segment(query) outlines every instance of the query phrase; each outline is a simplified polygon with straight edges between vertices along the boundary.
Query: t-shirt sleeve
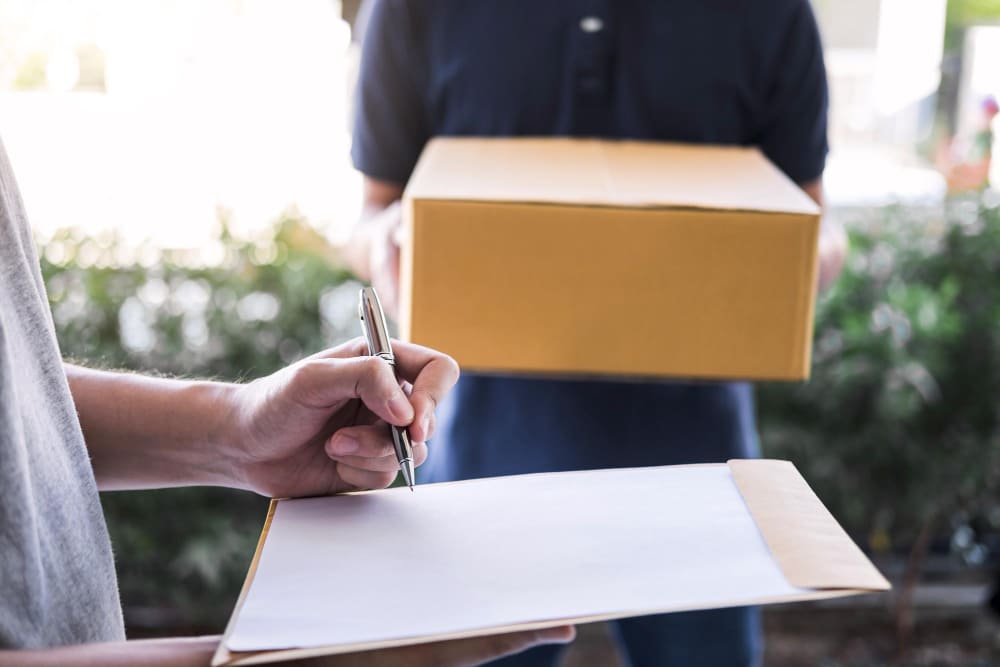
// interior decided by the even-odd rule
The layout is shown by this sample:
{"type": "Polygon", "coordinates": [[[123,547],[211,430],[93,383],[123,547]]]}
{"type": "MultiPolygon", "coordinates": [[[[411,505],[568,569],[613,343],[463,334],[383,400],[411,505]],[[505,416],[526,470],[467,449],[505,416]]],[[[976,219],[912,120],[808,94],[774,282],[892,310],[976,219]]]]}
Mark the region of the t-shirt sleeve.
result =
{"type": "Polygon", "coordinates": [[[355,167],[369,177],[401,184],[406,183],[429,136],[429,127],[423,93],[425,72],[421,65],[424,51],[414,13],[414,3],[396,0],[374,0],[366,20],[355,100],[351,155],[355,167]]]}
{"type": "Polygon", "coordinates": [[[821,41],[815,17],[808,0],[796,0],[793,7],[783,35],[779,37],[779,48],[772,61],[774,70],[770,78],[771,83],[766,93],[764,106],[765,112],[759,144],[764,153],[795,182],[802,184],[818,179],[823,174],[828,148],[827,129],[828,101],[828,88],[821,41]]]}

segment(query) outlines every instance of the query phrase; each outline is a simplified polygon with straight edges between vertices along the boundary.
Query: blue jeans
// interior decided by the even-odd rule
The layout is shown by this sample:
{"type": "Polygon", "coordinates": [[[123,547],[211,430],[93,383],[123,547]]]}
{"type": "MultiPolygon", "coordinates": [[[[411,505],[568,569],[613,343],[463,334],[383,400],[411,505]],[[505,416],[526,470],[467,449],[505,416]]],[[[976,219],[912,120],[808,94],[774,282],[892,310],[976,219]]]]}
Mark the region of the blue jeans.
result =
{"type": "MultiPolygon", "coordinates": [[[[611,628],[625,660],[625,667],[759,667],[762,663],[762,648],[759,608],[754,607],[726,609],[645,616],[611,622],[611,628]]],[[[554,667],[567,647],[548,645],[489,663],[491,667],[554,667]]]]}

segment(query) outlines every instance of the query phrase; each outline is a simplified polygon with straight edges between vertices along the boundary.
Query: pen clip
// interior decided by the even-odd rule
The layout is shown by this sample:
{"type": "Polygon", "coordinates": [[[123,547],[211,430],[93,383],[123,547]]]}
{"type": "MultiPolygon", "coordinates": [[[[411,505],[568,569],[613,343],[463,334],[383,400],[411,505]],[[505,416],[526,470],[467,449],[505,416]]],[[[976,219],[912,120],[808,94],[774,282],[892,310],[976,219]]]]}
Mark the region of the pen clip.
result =
{"type": "Polygon", "coordinates": [[[365,287],[360,291],[359,300],[359,315],[370,355],[377,356],[394,365],[395,362],[384,314],[376,290],[371,287],[365,287]]]}

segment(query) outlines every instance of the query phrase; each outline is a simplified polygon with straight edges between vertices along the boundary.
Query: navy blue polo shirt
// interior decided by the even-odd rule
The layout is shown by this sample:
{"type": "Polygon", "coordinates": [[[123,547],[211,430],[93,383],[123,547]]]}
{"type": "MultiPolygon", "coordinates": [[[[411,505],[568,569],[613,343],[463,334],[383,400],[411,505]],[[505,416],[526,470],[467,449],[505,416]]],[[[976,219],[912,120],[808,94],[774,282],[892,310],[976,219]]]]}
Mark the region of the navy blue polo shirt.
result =
{"type": "MultiPolygon", "coordinates": [[[[357,93],[352,154],[356,167],[371,178],[405,184],[425,143],[436,135],[516,136],[581,136],[757,146],[794,181],[805,184],[822,176],[827,149],[827,90],[821,46],[813,13],[806,0],[375,0],[367,17],[357,93]]],[[[720,461],[757,455],[751,387],[743,383],[683,383],[536,379],[465,374],[439,414],[439,429],[427,468],[435,480],[553,470],[720,461]]]]}

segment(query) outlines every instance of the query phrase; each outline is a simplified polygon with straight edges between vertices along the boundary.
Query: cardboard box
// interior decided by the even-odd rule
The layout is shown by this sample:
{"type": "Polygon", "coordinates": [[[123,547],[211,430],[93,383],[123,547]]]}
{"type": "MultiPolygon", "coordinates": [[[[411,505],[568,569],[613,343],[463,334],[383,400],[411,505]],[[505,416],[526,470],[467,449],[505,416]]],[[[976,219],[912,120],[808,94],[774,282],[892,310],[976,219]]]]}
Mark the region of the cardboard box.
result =
{"type": "Polygon", "coordinates": [[[700,378],[803,379],[809,375],[820,209],[756,149],[589,140],[518,138],[438,138],[427,145],[403,197],[407,236],[401,263],[401,331],[403,338],[449,352],[467,370],[530,373],[700,378]]]}

